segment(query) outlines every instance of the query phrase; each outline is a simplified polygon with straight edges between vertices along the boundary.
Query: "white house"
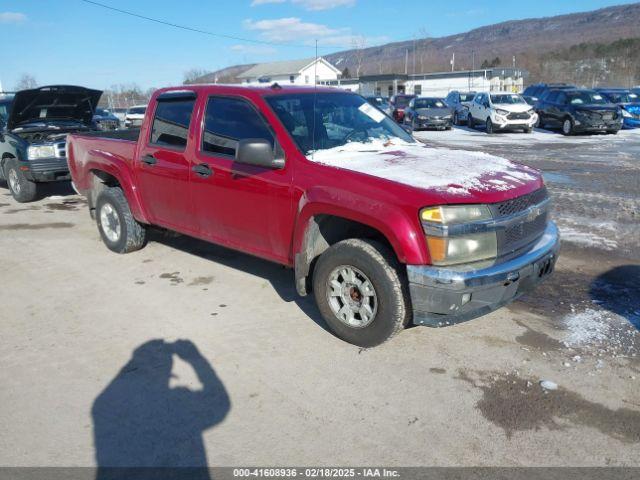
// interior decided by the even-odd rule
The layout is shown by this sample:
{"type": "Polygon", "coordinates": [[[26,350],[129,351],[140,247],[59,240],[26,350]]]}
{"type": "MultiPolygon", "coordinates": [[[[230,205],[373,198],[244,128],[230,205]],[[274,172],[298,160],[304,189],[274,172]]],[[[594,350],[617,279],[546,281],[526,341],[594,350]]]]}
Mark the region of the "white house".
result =
{"type": "Polygon", "coordinates": [[[316,83],[326,82],[338,79],[341,72],[331,64],[323,58],[285,61],[258,64],[238,76],[244,84],[255,84],[272,83],[276,82],[283,85],[287,84],[304,85],[313,85],[316,83]]]}

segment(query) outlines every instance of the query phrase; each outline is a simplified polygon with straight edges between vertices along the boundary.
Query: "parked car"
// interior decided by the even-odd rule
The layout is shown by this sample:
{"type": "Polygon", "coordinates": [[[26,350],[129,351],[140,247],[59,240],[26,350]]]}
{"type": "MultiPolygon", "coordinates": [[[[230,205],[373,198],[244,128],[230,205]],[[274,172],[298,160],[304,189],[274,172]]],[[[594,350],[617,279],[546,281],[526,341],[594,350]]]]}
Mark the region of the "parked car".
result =
{"type": "Polygon", "coordinates": [[[44,182],[61,181],[70,179],[66,155],[66,135],[72,132],[87,132],[95,129],[92,118],[102,92],[81,87],[56,85],[16,92],[9,109],[6,103],[7,115],[0,118],[0,178],[6,180],[11,194],[17,202],[27,202],[35,200],[38,194],[38,185],[44,182]]]}
{"type": "Polygon", "coordinates": [[[630,90],[624,89],[597,89],[596,91],[602,95],[606,99],[610,102],[619,106],[623,117],[623,128],[635,128],[640,127],[640,96],[630,90]]]}
{"type": "Polygon", "coordinates": [[[623,120],[622,110],[618,105],[611,103],[596,91],[585,89],[573,89],[571,90],[553,90],[538,103],[539,124],[540,128],[560,128],[564,135],[571,135],[575,133],[587,133],[602,132],[615,134],[622,128],[623,120]]]}
{"type": "Polygon", "coordinates": [[[94,114],[93,119],[95,125],[98,130],[114,130],[119,128],[120,123],[119,119],[108,110],[100,108],[97,108],[94,114]]]}
{"type": "Polygon", "coordinates": [[[419,97],[411,100],[405,112],[404,118],[403,122],[414,130],[429,128],[451,130],[453,114],[452,108],[448,106],[442,98],[430,97],[419,97]]]}
{"type": "Polygon", "coordinates": [[[146,114],[147,105],[137,105],[129,108],[126,113],[124,123],[126,128],[139,128],[142,124],[146,114]]]}
{"type": "Polygon", "coordinates": [[[470,106],[477,92],[469,91],[470,92],[452,91],[446,96],[445,101],[453,110],[453,125],[467,125],[470,106]]]}
{"type": "Polygon", "coordinates": [[[124,127],[124,123],[126,115],[128,109],[124,108],[116,107],[109,109],[112,114],[120,121],[120,125],[124,127]]]}
{"type": "Polygon", "coordinates": [[[490,93],[477,93],[470,107],[468,123],[470,128],[474,128],[483,125],[487,133],[493,133],[499,131],[506,131],[521,130],[527,133],[531,132],[538,119],[538,117],[533,108],[523,99],[521,95],[512,93],[490,93]]]}
{"type": "Polygon", "coordinates": [[[404,112],[407,107],[412,99],[417,97],[414,95],[399,94],[392,97],[390,101],[391,115],[394,120],[399,123],[402,123],[404,119],[404,112]]]}
{"type": "Polygon", "coordinates": [[[6,124],[13,101],[13,95],[0,94],[0,122],[6,125],[6,124]]]}
{"type": "Polygon", "coordinates": [[[365,97],[368,102],[381,110],[388,115],[391,116],[391,108],[388,97],[376,96],[369,96],[365,97]]]}
{"type": "Polygon", "coordinates": [[[528,86],[525,90],[522,95],[526,102],[531,105],[535,105],[540,100],[551,90],[572,89],[578,88],[574,85],[563,83],[539,83],[528,86]]]}
{"type": "Polygon", "coordinates": [[[338,337],[365,348],[380,344],[410,324],[440,326],[465,321],[492,311],[529,291],[553,270],[559,247],[558,229],[549,219],[549,198],[540,172],[488,154],[435,148],[419,143],[392,120],[355,93],[326,88],[189,85],[155,91],[137,140],[138,131],[103,132],[101,136],[76,134],[69,136],[70,167],[76,188],[86,196],[104,244],[115,253],[127,253],[144,247],[149,225],[163,227],[248,253],[294,268],[298,294],[313,293],[322,316],[338,337]]]}

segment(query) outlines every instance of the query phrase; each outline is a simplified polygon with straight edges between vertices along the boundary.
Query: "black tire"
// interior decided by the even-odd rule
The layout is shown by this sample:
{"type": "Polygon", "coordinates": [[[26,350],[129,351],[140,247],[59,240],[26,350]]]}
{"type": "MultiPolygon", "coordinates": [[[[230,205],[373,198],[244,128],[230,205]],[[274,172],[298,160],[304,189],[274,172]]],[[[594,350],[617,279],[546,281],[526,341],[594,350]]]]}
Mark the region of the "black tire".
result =
{"type": "Polygon", "coordinates": [[[607,134],[615,135],[620,131],[617,129],[613,129],[611,130],[607,130],[607,134]]]}
{"type": "Polygon", "coordinates": [[[114,252],[122,254],[132,252],[141,249],[146,244],[147,236],[147,230],[145,226],[136,221],[132,214],[123,191],[120,187],[105,187],[97,197],[95,215],[98,228],[103,241],[108,248],[114,252]],[[119,234],[115,238],[107,233],[108,229],[115,230],[111,226],[107,227],[102,224],[103,218],[110,219],[109,221],[118,222],[119,227],[119,234]]]}
{"type": "Polygon", "coordinates": [[[566,136],[570,136],[574,134],[574,124],[573,120],[569,117],[565,117],[562,124],[561,129],[562,134],[566,136]]]}
{"type": "Polygon", "coordinates": [[[533,130],[532,128],[525,128],[524,131],[524,133],[529,134],[531,134],[533,130]]]}
{"type": "Polygon", "coordinates": [[[470,114],[468,115],[467,124],[468,128],[473,129],[475,129],[475,121],[474,117],[470,114]]]}
{"type": "Polygon", "coordinates": [[[485,125],[486,125],[485,128],[487,134],[492,134],[494,133],[493,124],[490,118],[487,118],[485,125]]]}
{"type": "Polygon", "coordinates": [[[459,126],[461,125],[459,117],[457,112],[454,112],[453,120],[453,124],[457,126],[459,126]]]}
{"type": "Polygon", "coordinates": [[[36,200],[38,196],[38,187],[36,183],[28,180],[20,169],[16,160],[8,160],[5,165],[4,171],[4,175],[11,194],[16,201],[20,203],[27,203],[36,200]]]}
{"type": "Polygon", "coordinates": [[[543,118],[541,113],[538,113],[538,118],[535,125],[536,128],[544,129],[545,127],[544,119],[543,118]]]}
{"type": "Polygon", "coordinates": [[[362,347],[373,347],[381,344],[390,339],[406,327],[410,321],[412,315],[406,274],[393,253],[384,245],[374,241],[359,239],[349,239],[337,243],[324,252],[320,257],[314,270],[313,279],[313,287],[317,305],[323,317],[332,331],[340,338],[347,342],[362,347]],[[349,326],[335,314],[329,302],[329,280],[332,273],[341,266],[354,267],[365,275],[373,287],[377,301],[377,309],[369,324],[359,327],[349,326]]]}

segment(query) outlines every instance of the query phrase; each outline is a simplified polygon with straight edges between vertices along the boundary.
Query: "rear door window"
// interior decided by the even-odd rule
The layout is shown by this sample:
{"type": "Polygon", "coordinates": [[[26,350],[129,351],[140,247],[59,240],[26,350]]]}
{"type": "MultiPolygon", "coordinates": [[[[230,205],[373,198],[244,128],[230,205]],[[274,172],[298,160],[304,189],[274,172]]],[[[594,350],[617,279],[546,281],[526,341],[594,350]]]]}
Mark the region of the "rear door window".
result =
{"type": "Polygon", "coordinates": [[[273,146],[275,142],[273,133],[267,123],[258,111],[247,101],[239,98],[221,97],[210,97],[207,103],[201,149],[206,153],[235,157],[238,141],[245,139],[261,139],[268,140],[273,146]]]}
{"type": "Polygon", "coordinates": [[[182,99],[180,100],[166,100],[158,101],[153,122],[151,134],[151,144],[173,148],[183,149],[187,146],[188,132],[195,102],[195,99],[182,99]]]}

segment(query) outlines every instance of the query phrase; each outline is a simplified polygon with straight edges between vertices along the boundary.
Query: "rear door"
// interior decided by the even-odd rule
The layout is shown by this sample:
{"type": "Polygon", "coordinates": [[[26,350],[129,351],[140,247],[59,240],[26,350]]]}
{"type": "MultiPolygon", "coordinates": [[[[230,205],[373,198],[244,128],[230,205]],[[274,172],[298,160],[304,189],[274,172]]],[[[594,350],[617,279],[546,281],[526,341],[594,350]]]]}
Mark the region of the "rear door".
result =
{"type": "Polygon", "coordinates": [[[196,167],[201,167],[203,173],[192,172],[191,184],[194,208],[199,228],[199,236],[244,251],[284,263],[290,263],[290,245],[293,228],[293,210],[291,182],[292,167],[288,161],[282,170],[236,163],[235,158],[238,142],[243,139],[265,139],[271,142],[277,155],[283,156],[273,129],[251,101],[241,96],[219,96],[213,95],[205,100],[203,120],[194,156],[196,167]]]}
{"type": "Polygon", "coordinates": [[[196,96],[194,91],[181,91],[158,95],[155,105],[150,106],[152,115],[150,123],[141,133],[141,142],[142,146],[139,150],[137,160],[137,180],[143,202],[152,223],[175,230],[189,232],[193,230],[193,213],[189,189],[190,173],[191,167],[188,150],[189,138],[193,138],[194,132],[191,123],[196,96]]]}

